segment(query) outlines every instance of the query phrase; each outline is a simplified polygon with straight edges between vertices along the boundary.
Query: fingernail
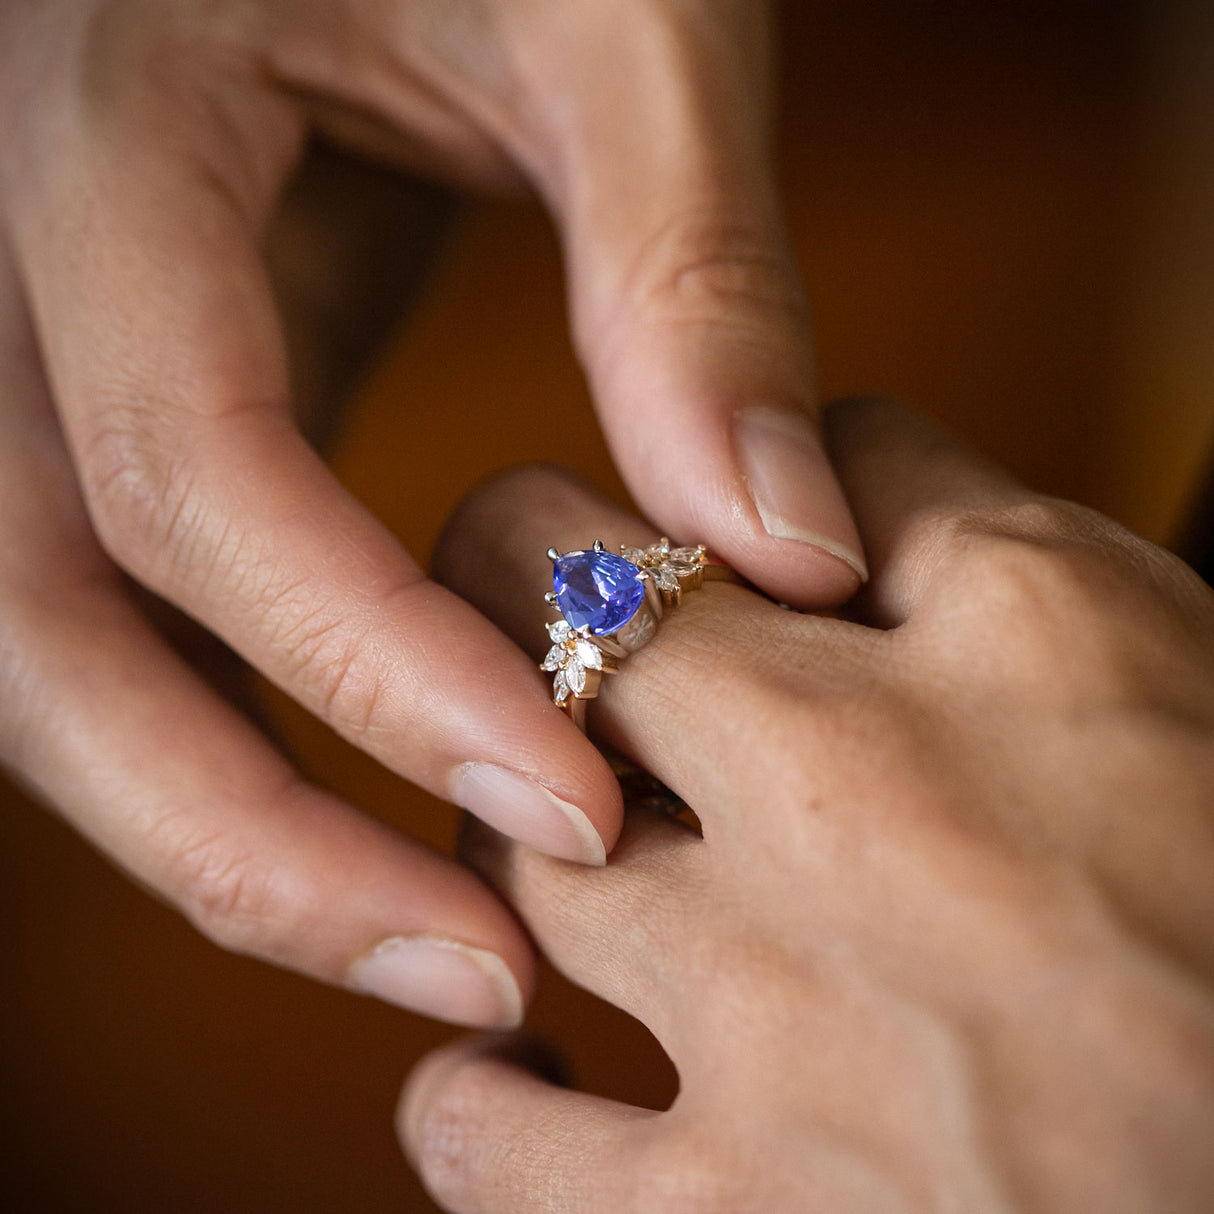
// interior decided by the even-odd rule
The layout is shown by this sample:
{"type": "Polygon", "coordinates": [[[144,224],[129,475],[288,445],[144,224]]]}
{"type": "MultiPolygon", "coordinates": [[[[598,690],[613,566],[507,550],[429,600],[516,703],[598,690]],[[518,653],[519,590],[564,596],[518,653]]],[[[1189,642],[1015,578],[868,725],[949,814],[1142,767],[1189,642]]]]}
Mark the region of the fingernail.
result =
{"type": "Polygon", "coordinates": [[[537,783],[512,771],[489,764],[473,763],[459,768],[452,800],[487,824],[516,840],[553,856],[595,866],[606,864],[606,850],[602,839],[584,812],[537,783]]]}
{"type": "Polygon", "coordinates": [[[523,999],[516,979],[503,959],[492,952],[436,937],[387,938],[352,966],[348,978],[350,988],[412,1011],[466,1026],[503,1029],[517,1027],[523,1020],[523,999]]]}
{"type": "Polygon", "coordinates": [[[764,527],[772,537],[807,543],[847,563],[864,581],[869,577],[852,516],[814,427],[806,416],[793,410],[754,406],[735,414],[735,442],[743,474],[764,527]]]}

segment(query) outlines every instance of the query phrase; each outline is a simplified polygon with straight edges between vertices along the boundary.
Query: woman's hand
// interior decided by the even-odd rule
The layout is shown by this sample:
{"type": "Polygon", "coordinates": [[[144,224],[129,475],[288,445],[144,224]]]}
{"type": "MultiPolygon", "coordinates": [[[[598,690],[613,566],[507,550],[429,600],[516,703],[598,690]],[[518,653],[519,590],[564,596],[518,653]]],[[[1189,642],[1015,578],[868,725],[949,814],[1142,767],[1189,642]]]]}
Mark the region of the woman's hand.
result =
{"type": "Polygon", "coordinates": [[[766,11],[741,0],[482,0],[216,0],[15,0],[0,15],[0,681],[0,758],[132,873],[175,903],[218,942],[439,1015],[482,1025],[517,1021],[531,981],[531,949],[514,919],[477,880],[308,785],[156,636],[130,595],[124,573],[189,614],[307,707],[392,769],[550,854],[600,865],[620,826],[619,794],[605,763],[553,708],[522,654],[468,606],[427,580],[409,554],[337,484],[291,423],[288,366],[259,244],[312,131],[396,163],[476,186],[537,189],[551,207],[567,248],[575,330],[614,450],[639,499],[671,528],[702,534],[781,597],[804,604],[842,601],[856,588],[862,559],[849,513],[816,439],[807,330],[797,277],[784,242],[766,154],[766,11]]]}
{"type": "MultiPolygon", "coordinates": [[[[704,838],[675,821],[632,810],[608,868],[587,873],[474,829],[472,853],[562,972],[645,1022],[671,1055],[681,1090],[669,1112],[649,1113],[553,1086],[480,1041],[458,1045],[422,1063],[405,1095],[399,1125],[408,1150],[437,1199],[450,1211],[762,1211],[1192,1212],[1214,1207],[1214,594],[1179,562],[1090,511],[1037,497],[905,413],[884,405],[844,406],[828,418],[833,450],[875,569],[871,592],[854,620],[796,615],[736,586],[710,585],[688,597],[588,706],[592,728],[678,791],[699,812],[704,838]]],[[[652,542],[652,531],[554,473],[530,471],[499,479],[464,507],[442,545],[439,574],[524,642],[541,643],[546,546],[652,542]]]]}

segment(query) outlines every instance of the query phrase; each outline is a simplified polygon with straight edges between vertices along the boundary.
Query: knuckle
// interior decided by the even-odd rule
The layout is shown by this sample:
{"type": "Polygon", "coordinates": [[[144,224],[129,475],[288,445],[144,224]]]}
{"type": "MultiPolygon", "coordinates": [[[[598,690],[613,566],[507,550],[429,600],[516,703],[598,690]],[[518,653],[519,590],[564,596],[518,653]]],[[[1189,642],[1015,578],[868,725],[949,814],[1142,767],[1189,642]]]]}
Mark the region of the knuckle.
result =
{"type": "Polygon", "coordinates": [[[273,639],[274,648],[282,656],[287,684],[328,723],[352,740],[366,740],[377,731],[387,693],[388,675],[377,647],[366,643],[366,628],[354,626],[330,609],[301,607],[298,599],[308,592],[297,584],[277,592],[268,615],[280,614],[284,620],[273,639]]]}
{"type": "Polygon", "coordinates": [[[1112,522],[1092,511],[1073,503],[1048,499],[1034,499],[993,510],[975,511],[955,517],[942,525],[941,564],[948,580],[961,580],[967,590],[1001,601],[1043,600],[1059,594],[1068,598],[1095,583],[1105,588],[1122,574],[1112,522]]]}
{"type": "Polygon", "coordinates": [[[980,605],[985,612],[1012,616],[1041,628],[1058,622],[1077,608],[1084,613],[1100,605],[1100,599],[1090,593],[1091,556],[1073,545],[1049,543],[1018,537],[998,537],[993,539],[984,538],[970,544],[955,592],[980,605]]]}
{"type": "Polygon", "coordinates": [[[282,882],[274,866],[266,864],[262,858],[233,846],[233,841],[222,834],[195,834],[177,845],[168,864],[167,884],[185,915],[203,935],[227,951],[276,956],[284,942],[291,919],[282,888],[282,882]]]}
{"type": "Polygon", "coordinates": [[[1044,542],[1071,540],[1097,540],[1105,536],[1113,525],[1107,518],[1080,504],[1056,498],[1032,497],[990,510],[969,513],[962,522],[974,533],[1044,542]]]}
{"type": "Polygon", "coordinates": [[[928,620],[948,632],[944,652],[970,664],[976,651],[982,654],[982,670],[993,679],[1023,688],[1035,703],[1043,698],[1066,705],[1147,706],[1164,697],[1179,673],[1165,641],[1183,639],[1186,617],[1182,607],[1186,588],[1167,558],[1096,512],[1064,502],[1037,501],[998,511],[973,514],[950,521],[934,571],[927,580],[928,620]],[[1144,644],[1143,624],[1149,620],[1151,643],[1144,644]]]}
{"type": "Polygon", "coordinates": [[[753,340],[771,342],[761,336],[777,322],[781,333],[790,323],[801,324],[807,321],[808,305],[782,244],[765,227],[706,211],[691,211],[675,217],[659,229],[642,250],[631,279],[632,296],[640,301],[642,308],[662,319],[693,323],[716,322],[728,316],[733,324],[746,323],[753,329],[753,340]]]}
{"type": "Polygon", "coordinates": [[[87,421],[77,463],[80,483],[95,532],[104,549],[123,568],[154,588],[187,582],[191,591],[206,589],[192,583],[209,579],[216,569],[239,566],[243,540],[224,513],[231,496],[215,473],[223,473],[240,444],[297,437],[283,411],[268,404],[282,398],[253,360],[244,370],[187,397],[159,400],[140,395],[138,383],[115,382],[100,388],[95,417],[87,421]],[[247,389],[247,384],[264,385],[265,391],[247,389]]]}
{"type": "Polygon", "coordinates": [[[1064,639],[1082,627],[1090,637],[1115,638],[1127,595],[1140,600],[1144,586],[1134,563],[1124,559],[1124,545],[1114,524],[1090,511],[1068,503],[1039,501],[994,512],[980,512],[958,517],[943,524],[936,539],[936,564],[929,578],[929,594],[938,606],[947,606],[950,622],[965,629],[968,623],[986,633],[996,619],[1039,643],[1064,639]]]}
{"type": "Polygon", "coordinates": [[[137,405],[108,408],[105,420],[91,435],[81,454],[81,481],[95,531],[103,547],[117,563],[140,578],[147,578],[158,568],[167,548],[191,521],[195,479],[188,456],[182,454],[153,410],[137,405]]]}

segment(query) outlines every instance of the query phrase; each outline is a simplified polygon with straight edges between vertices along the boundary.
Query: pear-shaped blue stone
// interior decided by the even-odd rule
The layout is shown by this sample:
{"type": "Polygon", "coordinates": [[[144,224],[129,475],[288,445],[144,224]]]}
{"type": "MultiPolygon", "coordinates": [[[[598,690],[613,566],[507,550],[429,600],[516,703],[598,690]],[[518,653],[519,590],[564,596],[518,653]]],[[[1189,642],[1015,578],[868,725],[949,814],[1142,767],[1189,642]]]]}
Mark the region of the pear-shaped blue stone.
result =
{"type": "Polygon", "coordinates": [[[587,626],[596,636],[614,633],[631,619],[644,599],[644,589],[637,566],[622,557],[606,551],[580,550],[562,554],[554,561],[553,582],[557,603],[564,617],[575,630],[587,626]]]}

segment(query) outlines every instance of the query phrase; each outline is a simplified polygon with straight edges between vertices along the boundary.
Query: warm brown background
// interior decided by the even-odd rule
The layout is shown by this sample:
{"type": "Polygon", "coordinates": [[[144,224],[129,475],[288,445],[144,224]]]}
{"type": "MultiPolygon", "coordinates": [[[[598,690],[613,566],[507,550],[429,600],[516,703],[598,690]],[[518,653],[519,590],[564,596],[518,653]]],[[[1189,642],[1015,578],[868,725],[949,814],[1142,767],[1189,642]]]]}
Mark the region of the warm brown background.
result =
{"type": "MultiPolygon", "coordinates": [[[[1038,486],[1095,504],[1153,538],[1166,541],[1181,516],[1214,431],[1214,204],[1214,152],[1207,88],[1214,77],[1214,28],[1203,4],[911,4],[793,4],[788,7],[782,151],[795,234],[817,305],[823,382],[828,392],[881,389],[932,410],[1038,486]]],[[[406,1067],[445,1031],[396,1011],[221,953],[125,881],[52,818],[0,784],[0,892],[6,944],[0,991],[3,1208],[24,1211],[423,1211],[431,1209],[398,1156],[389,1119],[406,1067]]],[[[466,214],[421,305],[356,398],[333,457],[343,478],[415,551],[426,552],[451,505],[488,470],[524,459],[559,458],[592,468],[602,451],[564,331],[558,258],[544,222],[529,208],[483,205],[466,214]]],[[[671,1080],[640,1032],[551,982],[533,1017],[538,1027],[575,1038],[576,1072],[589,1085],[639,1099],[662,1100],[671,1080]]],[[[375,811],[441,843],[451,834],[449,813],[356,755],[275,697],[271,707],[307,771],[375,811]]]]}

